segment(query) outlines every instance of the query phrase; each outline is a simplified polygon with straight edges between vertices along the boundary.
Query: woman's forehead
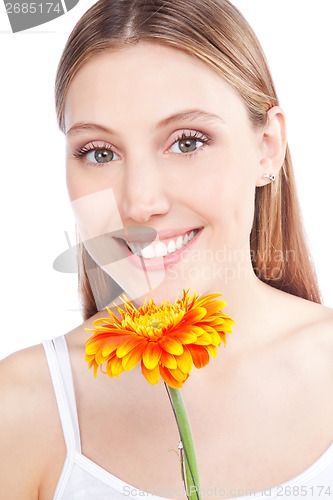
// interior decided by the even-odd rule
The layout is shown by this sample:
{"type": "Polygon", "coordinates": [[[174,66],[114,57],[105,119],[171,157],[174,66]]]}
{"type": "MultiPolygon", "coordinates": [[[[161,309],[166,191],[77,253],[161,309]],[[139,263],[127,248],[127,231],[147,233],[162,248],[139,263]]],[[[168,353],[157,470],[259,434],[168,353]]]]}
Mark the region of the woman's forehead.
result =
{"type": "Polygon", "coordinates": [[[118,118],[125,118],[124,113],[130,114],[142,112],[146,118],[159,121],[182,110],[193,109],[201,109],[208,113],[219,115],[222,108],[225,113],[235,113],[235,105],[238,112],[246,113],[243,101],[232,87],[215,71],[197,57],[189,55],[182,51],[159,44],[140,43],[120,50],[107,49],[92,58],[80,68],[70,84],[66,98],[65,111],[66,129],[70,128],[74,122],[102,118],[106,120],[109,113],[118,118]]]}

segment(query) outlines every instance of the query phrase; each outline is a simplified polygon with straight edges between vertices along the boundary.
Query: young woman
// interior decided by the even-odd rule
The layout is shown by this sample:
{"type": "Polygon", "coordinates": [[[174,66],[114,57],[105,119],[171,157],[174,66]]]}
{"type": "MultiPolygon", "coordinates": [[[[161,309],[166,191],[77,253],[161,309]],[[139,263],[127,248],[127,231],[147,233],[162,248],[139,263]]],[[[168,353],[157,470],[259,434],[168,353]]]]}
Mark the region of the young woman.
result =
{"type": "Polygon", "coordinates": [[[65,336],[14,354],[1,363],[0,497],[7,500],[154,498],[185,498],[176,450],[178,439],[176,424],[162,383],[152,386],[143,378],[138,367],[115,380],[100,374],[95,380],[84,359],[85,343],[94,319],[108,315],[103,308],[119,295],[119,285],[138,306],[148,298],[173,301],[184,288],[201,294],[222,293],[227,303],[226,312],[237,322],[224,350],[203,370],[193,370],[182,390],[193,430],[201,481],[201,498],[270,497],[329,498],[333,493],[333,311],[322,306],[302,228],[285,131],[285,116],[279,105],[267,65],[257,39],[239,12],[226,0],[119,0],[113,3],[105,0],[97,2],[79,21],[69,38],[59,65],[56,83],[56,102],[59,124],[67,139],[67,177],[68,189],[82,242],[80,281],[85,322],[65,336]]]}

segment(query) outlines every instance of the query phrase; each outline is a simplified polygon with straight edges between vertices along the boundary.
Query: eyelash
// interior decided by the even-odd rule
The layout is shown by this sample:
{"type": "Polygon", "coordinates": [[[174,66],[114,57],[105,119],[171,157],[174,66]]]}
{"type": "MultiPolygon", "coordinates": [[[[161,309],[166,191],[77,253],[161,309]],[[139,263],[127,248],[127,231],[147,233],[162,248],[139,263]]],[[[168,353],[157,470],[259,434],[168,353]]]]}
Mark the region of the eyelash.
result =
{"type": "Polygon", "coordinates": [[[195,139],[203,143],[203,145],[198,148],[195,151],[191,152],[183,153],[180,155],[187,158],[191,158],[194,155],[198,153],[198,151],[203,149],[205,146],[211,142],[211,138],[205,134],[202,133],[198,131],[192,132],[194,131],[187,132],[183,131],[179,137],[173,142],[169,149],[175,144],[183,140],[190,139],[195,139]]]}
{"type": "MultiPolygon", "coordinates": [[[[198,153],[198,151],[203,149],[205,145],[209,144],[211,142],[211,138],[205,134],[198,131],[193,131],[187,132],[183,131],[173,142],[168,149],[169,149],[178,142],[188,139],[196,139],[204,144],[192,152],[180,153],[171,153],[174,154],[178,154],[183,157],[190,158],[194,155],[198,153]]],[[[114,149],[110,145],[106,143],[96,144],[92,142],[85,146],[78,148],[73,152],[73,156],[77,158],[85,158],[89,152],[96,150],[102,150],[104,149],[115,153],[114,149]]],[[[97,163],[86,161],[91,165],[97,168],[104,165],[103,161],[102,163],[95,162],[97,163]]],[[[110,163],[109,161],[104,163],[110,163]]]]}
{"type": "Polygon", "coordinates": [[[77,158],[81,158],[86,156],[89,152],[96,150],[102,150],[104,149],[109,151],[114,152],[113,148],[108,145],[107,143],[103,143],[100,145],[95,144],[92,142],[88,145],[84,146],[77,149],[73,152],[73,156],[77,158]]]}

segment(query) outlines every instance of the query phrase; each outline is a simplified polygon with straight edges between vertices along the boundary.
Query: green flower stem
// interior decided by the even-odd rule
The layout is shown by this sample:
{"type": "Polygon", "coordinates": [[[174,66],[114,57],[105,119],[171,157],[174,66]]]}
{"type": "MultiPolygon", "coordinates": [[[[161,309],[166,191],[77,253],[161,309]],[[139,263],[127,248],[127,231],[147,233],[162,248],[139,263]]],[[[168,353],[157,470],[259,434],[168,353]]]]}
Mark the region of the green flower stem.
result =
{"type": "Polygon", "coordinates": [[[181,442],[180,451],[182,457],[182,446],[183,448],[184,456],[182,462],[182,472],[187,498],[190,500],[200,500],[201,496],[200,495],[199,478],[196,458],[193,438],[189,421],[184,403],[179,389],[175,389],[165,384],[176,420],[180,436],[181,442]]]}

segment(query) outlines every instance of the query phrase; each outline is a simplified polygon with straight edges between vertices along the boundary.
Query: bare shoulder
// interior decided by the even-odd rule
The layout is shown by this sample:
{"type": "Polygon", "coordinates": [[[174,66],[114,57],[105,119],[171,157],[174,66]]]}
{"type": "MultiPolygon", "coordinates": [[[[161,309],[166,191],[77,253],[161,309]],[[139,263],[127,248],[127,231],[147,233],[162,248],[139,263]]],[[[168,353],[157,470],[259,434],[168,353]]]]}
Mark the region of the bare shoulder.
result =
{"type": "Polygon", "coordinates": [[[0,498],[27,500],[36,500],[39,496],[39,490],[41,479],[45,471],[45,459],[47,448],[50,444],[48,436],[53,427],[57,427],[55,401],[50,377],[43,347],[38,345],[17,352],[0,361],[0,457],[1,461],[0,476],[0,498]]]}
{"type": "Polygon", "coordinates": [[[333,308],[304,299],[278,290],[273,290],[273,296],[274,302],[271,314],[277,327],[277,331],[284,331],[290,339],[289,333],[293,333],[291,340],[303,340],[304,347],[308,344],[316,345],[319,347],[333,348],[333,308]]]}
{"type": "MultiPolygon", "coordinates": [[[[273,350],[279,353],[280,359],[286,362],[294,376],[298,375],[300,383],[304,383],[308,389],[312,388],[314,393],[318,392],[319,387],[333,394],[333,309],[324,305],[315,303],[308,300],[279,291],[273,291],[276,299],[271,310],[275,331],[274,337],[275,341],[272,345],[273,350]]],[[[332,408],[333,412],[333,397],[331,396],[332,408]]]]}
{"type": "MultiPolygon", "coordinates": [[[[333,394],[333,309],[322,305],[305,301],[305,306],[298,311],[299,317],[299,327],[295,332],[294,340],[295,352],[297,346],[297,355],[305,371],[317,378],[317,383],[321,381],[324,387],[333,394]]],[[[331,399],[333,404],[333,397],[331,399]]]]}
{"type": "Polygon", "coordinates": [[[331,386],[333,390],[333,309],[322,306],[319,306],[322,313],[321,320],[318,321],[318,323],[314,322],[312,326],[312,340],[313,344],[318,344],[318,349],[320,353],[320,358],[326,363],[329,379],[332,384],[331,386]]]}
{"type": "Polygon", "coordinates": [[[1,412],[2,418],[10,417],[16,419],[21,419],[27,416],[27,412],[40,400],[40,396],[41,390],[47,379],[47,365],[42,346],[38,345],[17,352],[0,361],[0,384],[1,412]]]}
{"type": "Polygon", "coordinates": [[[313,304],[312,307],[313,309],[309,311],[310,312],[308,325],[305,331],[312,340],[313,344],[317,344],[319,348],[320,348],[326,352],[327,356],[333,355],[333,309],[320,304],[313,304]]]}
{"type": "MultiPolygon", "coordinates": [[[[37,345],[16,352],[12,354],[0,361],[0,397],[8,399],[13,398],[15,394],[21,396],[19,401],[26,406],[33,400],[39,387],[43,386],[47,379],[47,364],[42,345],[37,345]]],[[[13,409],[18,410],[17,400],[13,409]]],[[[7,410],[11,409],[8,406],[7,410]]]]}

